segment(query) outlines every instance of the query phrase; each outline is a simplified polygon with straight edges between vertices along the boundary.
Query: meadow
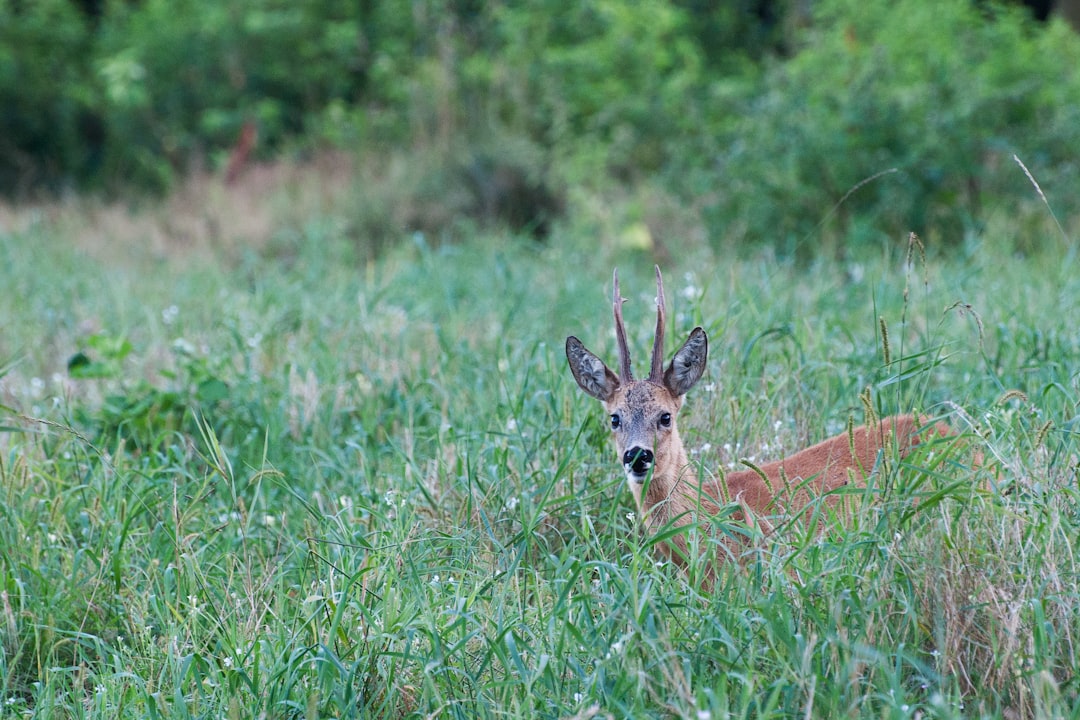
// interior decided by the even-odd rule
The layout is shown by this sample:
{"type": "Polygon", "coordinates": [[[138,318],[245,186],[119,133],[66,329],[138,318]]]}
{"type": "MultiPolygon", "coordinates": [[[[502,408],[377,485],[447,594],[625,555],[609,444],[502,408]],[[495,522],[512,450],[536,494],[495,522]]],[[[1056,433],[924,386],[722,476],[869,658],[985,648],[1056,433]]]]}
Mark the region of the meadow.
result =
{"type": "Polygon", "coordinates": [[[1014,248],[1015,219],[1005,214],[945,248],[897,237],[815,257],[813,234],[796,259],[755,247],[724,252],[674,233],[660,254],[627,241],[616,224],[567,222],[543,242],[478,228],[447,242],[415,233],[374,254],[333,212],[274,227],[265,242],[164,240],[86,227],[76,209],[7,214],[0,247],[0,718],[690,717],[1080,718],[1077,441],[1080,285],[1075,243],[1045,211],[1038,244],[1014,248]],[[851,522],[816,535],[793,525],[753,542],[743,564],[723,567],[711,589],[694,563],[685,571],[659,561],[617,467],[603,409],[576,389],[565,362],[563,340],[572,333],[609,359],[615,356],[610,307],[611,269],[619,267],[632,346],[642,362],[652,337],[652,264],[660,261],[669,288],[669,352],[699,323],[713,340],[709,368],[681,414],[684,439],[704,468],[779,457],[875,415],[916,410],[951,424],[968,447],[936,463],[924,455],[882,465],[870,490],[850,494],[851,522]]]}

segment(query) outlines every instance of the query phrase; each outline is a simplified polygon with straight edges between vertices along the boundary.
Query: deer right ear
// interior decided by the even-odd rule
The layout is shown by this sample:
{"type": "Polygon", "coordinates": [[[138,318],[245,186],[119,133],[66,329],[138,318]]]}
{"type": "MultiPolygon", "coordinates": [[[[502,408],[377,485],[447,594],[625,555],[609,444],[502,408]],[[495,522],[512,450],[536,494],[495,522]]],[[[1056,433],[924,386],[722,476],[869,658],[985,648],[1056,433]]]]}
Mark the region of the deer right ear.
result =
{"type": "Polygon", "coordinates": [[[595,355],[586,349],[582,343],[574,336],[569,336],[566,341],[566,353],[571,371],[580,388],[587,394],[603,402],[609,401],[614,395],[620,384],[619,378],[595,355]]]}
{"type": "Polygon", "coordinates": [[[706,366],[707,354],[707,338],[704,331],[700,326],[693,330],[685,343],[676,353],[664,374],[664,385],[676,396],[681,396],[691,389],[701,377],[706,366]]]}

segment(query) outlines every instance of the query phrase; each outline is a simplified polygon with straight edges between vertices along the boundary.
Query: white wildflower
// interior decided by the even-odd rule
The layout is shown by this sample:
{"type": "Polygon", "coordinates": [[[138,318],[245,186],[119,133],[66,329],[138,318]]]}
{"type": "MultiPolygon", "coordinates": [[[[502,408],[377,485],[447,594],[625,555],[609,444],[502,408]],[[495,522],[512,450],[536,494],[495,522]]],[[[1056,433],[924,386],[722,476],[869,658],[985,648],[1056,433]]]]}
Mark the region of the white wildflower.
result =
{"type": "Polygon", "coordinates": [[[364,373],[357,373],[355,376],[355,381],[359,391],[363,394],[369,394],[373,391],[374,386],[370,379],[364,373]]]}
{"type": "Polygon", "coordinates": [[[196,348],[192,343],[183,338],[176,338],[172,344],[172,349],[174,353],[187,356],[192,356],[196,354],[196,348]]]}

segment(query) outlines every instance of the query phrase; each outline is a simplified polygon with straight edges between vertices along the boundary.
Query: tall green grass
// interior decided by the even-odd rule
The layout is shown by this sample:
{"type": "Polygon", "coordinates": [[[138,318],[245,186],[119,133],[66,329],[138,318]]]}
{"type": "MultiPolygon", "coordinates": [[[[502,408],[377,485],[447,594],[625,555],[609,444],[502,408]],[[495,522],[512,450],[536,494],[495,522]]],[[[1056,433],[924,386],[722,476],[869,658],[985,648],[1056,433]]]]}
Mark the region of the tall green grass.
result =
{"type": "Polygon", "coordinates": [[[702,322],[714,340],[708,375],[688,400],[681,426],[694,458],[707,469],[778,457],[863,419],[865,391],[876,413],[915,410],[943,418],[965,436],[964,446],[915,456],[883,473],[874,501],[852,496],[852,521],[816,536],[793,529],[759,541],[745,566],[723,567],[713,588],[702,587],[700,566],[683,571],[659,561],[618,474],[601,410],[576,390],[564,363],[562,341],[571,332],[611,350],[610,269],[621,267],[631,341],[641,360],[651,338],[651,260],[568,231],[542,246],[501,236],[430,248],[420,236],[368,263],[333,222],[314,223],[260,252],[232,248],[207,264],[107,247],[81,252],[78,240],[41,221],[0,242],[0,514],[0,717],[577,717],[1076,717],[1080,588],[1075,560],[1080,508],[1075,475],[1080,286],[1074,262],[1057,247],[1021,258],[998,235],[971,241],[959,257],[910,257],[903,242],[839,262],[797,265],[766,254],[724,259],[678,245],[665,267],[677,336],[702,322]],[[984,454],[984,465],[972,468],[971,447],[984,454]]]}

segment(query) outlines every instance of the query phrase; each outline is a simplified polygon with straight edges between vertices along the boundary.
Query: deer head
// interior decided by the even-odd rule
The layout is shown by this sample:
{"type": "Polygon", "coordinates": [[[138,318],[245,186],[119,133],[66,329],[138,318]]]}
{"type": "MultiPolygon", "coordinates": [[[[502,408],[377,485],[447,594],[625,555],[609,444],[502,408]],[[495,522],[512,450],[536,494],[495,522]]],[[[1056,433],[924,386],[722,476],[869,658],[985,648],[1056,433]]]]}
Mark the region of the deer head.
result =
{"type": "Polygon", "coordinates": [[[657,321],[649,376],[644,380],[634,380],[623,320],[617,270],[614,274],[613,307],[619,359],[617,375],[574,336],[567,337],[566,352],[572,374],[580,388],[589,395],[601,401],[609,414],[618,453],[629,483],[641,505],[640,490],[647,477],[652,474],[652,483],[670,487],[687,463],[686,454],[677,431],[676,418],[683,396],[702,376],[707,360],[707,336],[701,327],[696,327],[665,369],[663,365],[664,354],[665,304],[661,273],[657,266],[657,321]]]}

